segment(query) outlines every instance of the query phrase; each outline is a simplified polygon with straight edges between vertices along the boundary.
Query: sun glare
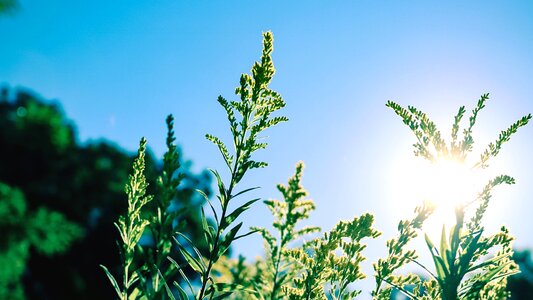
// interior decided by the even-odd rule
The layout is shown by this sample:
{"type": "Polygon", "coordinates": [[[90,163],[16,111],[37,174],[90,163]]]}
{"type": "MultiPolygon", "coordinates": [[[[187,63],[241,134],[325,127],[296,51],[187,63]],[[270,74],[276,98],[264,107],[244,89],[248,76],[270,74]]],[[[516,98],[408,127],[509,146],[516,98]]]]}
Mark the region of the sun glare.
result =
{"type": "Polygon", "coordinates": [[[424,199],[436,206],[433,214],[425,223],[424,230],[432,239],[439,240],[443,224],[448,229],[455,224],[455,208],[474,201],[488,179],[481,175],[481,170],[473,168],[469,165],[452,159],[440,159],[432,163],[413,157],[413,161],[405,159],[399,169],[403,173],[394,175],[394,185],[393,189],[395,202],[394,206],[403,217],[412,216],[414,207],[421,204],[424,199]]]}
{"type": "Polygon", "coordinates": [[[449,159],[441,159],[436,162],[426,166],[427,170],[423,170],[423,175],[419,183],[421,190],[421,195],[430,202],[435,205],[435,211],[432,217],[428,221],[425,227],[426,231],[432,236],[439,235],[443,225],[449,228],[455,223],[455,208],[462,206],[476,199],[477,195],[483,184],[480,180],[476,170],[471,168],[463,163],[449,159]]]}
{"type": "Polygon", "coordinates": [[[435,204],[444,208],[454,208],[469,201],[473,200],[476,194],[476,189],[475,178],[473,169],[469,168],[464,164],[454,160],[441,159],[434,163],[429,165],[426,174],[422,180],[421,185],[427,198],[435,204]]]}

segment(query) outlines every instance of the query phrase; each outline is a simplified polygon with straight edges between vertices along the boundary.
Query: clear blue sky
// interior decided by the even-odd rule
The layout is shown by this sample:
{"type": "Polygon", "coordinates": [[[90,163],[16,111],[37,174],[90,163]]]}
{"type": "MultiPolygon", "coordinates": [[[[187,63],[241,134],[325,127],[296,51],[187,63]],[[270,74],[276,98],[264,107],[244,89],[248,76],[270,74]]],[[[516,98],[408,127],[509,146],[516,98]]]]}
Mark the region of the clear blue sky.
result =
{"type": "MultiPolygon", "coordinates": [[[[206,132],[228,138],[225,115],[215,100],[219,93],[231,99],[241,72],[247,72],[261,50],[261,31],[272,30],[275,37],[274,61],[277,71],[272,87],[283,95],[287,103],[284,113],[291,121],[269,131],[270,147],[259,156],[271,164],[268,168],[253,172],[244,185],[259,185],[263,187],[256,195],[265,198],[280,197],[274,187],[292,174],[296,161],[303,160],[306,164],[304,184],[319,207],[310,220],[328,230],[340,218],[350,218],[367,210],[376,213],[378,227],[385,234],[367,249],[371,261],[384,254],[386,239],[391,237],[406,205],[398,199],[406,196],[393,189],[407,177],[402,169],[412,158],[413,135],[385,105],[390,98],[404,105],[412,104],[424,110],[447,132],[458,106],[465,103],[470,110],[482,93],[491,92],[492,98],[479,118],[476,133],[481,147],[496,138],[499,131],[526,113],[533,112],[533,5],[528,1],[389,1],[320,1],[21,1],[21,9],[12,16],[0,18],[0,84],[30,88],[45,97],[60,100],[67,115],[77,123],[81,141],[106,137],[133,151],[141,136],[146,136],[156,155],[164,152],[164,117],[171,112],[176,118],[176,132],[185,156],[193,161],[196,171],[207,167],[224,169],[216,148],[203,138],[206,132]]],[[[518,185],[500,188],[493,201],[496,205],[489,211],[490,229],[506,223],[516,235],[518,247],[533,247],[531,198],[533,194],[533,129],[532,125],[520,131],[503,150],[495,166],[516,177],[518,185]]],[[[262,253],[260,237],[252,237],[236,244],[235,251],[252,257],[262,253]]],[[[248,212],[245,225],[269,225],[272,219],[264,207],[258,205],[248,212]]]]}

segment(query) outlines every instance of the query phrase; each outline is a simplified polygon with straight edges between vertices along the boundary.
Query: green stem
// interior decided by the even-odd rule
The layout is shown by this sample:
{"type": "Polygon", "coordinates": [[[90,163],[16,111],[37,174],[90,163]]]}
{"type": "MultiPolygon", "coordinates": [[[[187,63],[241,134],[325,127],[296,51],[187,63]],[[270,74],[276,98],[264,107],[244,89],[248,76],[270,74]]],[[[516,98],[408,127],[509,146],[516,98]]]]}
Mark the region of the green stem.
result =
{"type": "Polygon", "coordinates": [[[128,299],[128,295],[129,283],[128,284],[129,278],[129,264],[128,264],[124,266],[124,283],[123,281],[124,288],[122,294],[122,300],[126,300],[128,299]]]}
{"type": "MultiPolygon", "coordinates": [[[[275,270],[274,277],[273,279],[274,283],[271,296],[270,298],[271,300],[275,300],[276,298],[277,291],[279,287],[279,283],[277,279],[279,272],[279,267],[281,259],[282,249],[283,249],[283,245],[280,245],[280,247],[278,250],[277,257],[275,263],[275,270]]],[[[283,240],[283,236],[281,236],[282,242],[283,240]]]]}
{"type": "MultiPolygon", "coordinates": [[[[225,201],[222,206],[222,212],[221,217],[219,221],[220,223],[225,218],[229,202],[231,200],[231,196],[233,189],[236,184],[236,177],[242,152],[241,149],[245,139],[248,127],[248,121],[250,116],[250,112],[243,116],[245,121],[243,125],[243,131],[240,137],[240,141],[236,146],[237,151],[236,152],[235,163],[233,169],[231,173],[231,177],[229,189],[226,190],[225,201]]],[[[206,270],[202,275],[202,286],[198,295],[197,300],[202,300],[205,296],[207,285],[208,280],[210,277],[210,273],[214,263],[214,256],[217,254],[220,243],[220,237],[223,231],[218,223],[216,237],[215,237],[212,250],[209,255],[209,261],[206,270]]]]}

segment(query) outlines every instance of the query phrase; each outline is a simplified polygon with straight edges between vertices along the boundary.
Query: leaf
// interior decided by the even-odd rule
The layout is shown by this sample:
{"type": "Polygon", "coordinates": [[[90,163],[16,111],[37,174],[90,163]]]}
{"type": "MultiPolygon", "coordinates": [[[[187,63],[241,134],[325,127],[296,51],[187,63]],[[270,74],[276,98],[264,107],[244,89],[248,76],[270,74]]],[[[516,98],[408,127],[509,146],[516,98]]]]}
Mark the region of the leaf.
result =
{"type": "MultiPolygon", "coordinates": [[[[203,274],[205,271],[205,266],[203,262],[201,260],[201,256],[198,260],[188,252],[186,248],[181,245],[177,239],[175,239],[177,243],[178,247],[178,249],[184,258],[193,269],[196,273],[203,274]]],[[[193,245],[192,248],[196,249],[193,245]]]]}
{"type": "Polygon", "coordinates": [[[245,237],[255,233],[259,231],[257,230],[253,230],[249,232],[248,233],[237,236],[233,239],[234,241],[245,237]]]}
{"type": "Polygon", "coordinates": [[[434,262],[437,274],[437,278],[439,281],[443,279],[447,276],[447,272],[446,267],[444,262],[440,256],[439,253],[427,234],[425,234],[425,239],[432,256],[432,258],[434,262]]]}
{"type": "Polygon", "coordinates": [[[257,202],[261,198],[257,198],[247,202],[236,209],[231,213],[223,219],[220,226],[221,230],[223,230],[228,226],[233,223],[234,220],[241,214],[245,211],[249,209],[253,203],[257,202]]]}
{"type": "MultiPolygon", "coordinates": [[[[194,295],[194,290],[191,283],[186,275],[183,271],[181,266],[173,259],[169,255],[168,259],[176,268],[180,274],[187,284],[192,295],[193,293],[194,295]]],[[[178,283],[174,282],[174,285],[178,286],[179,288],[183,290],[179,285],[178,283]]],[[[187,294],[184,291],[185,295],[187,294]]]]}
{"type": "Polygon", "coordinates": [[[441,235],[440,251],[440,255],[444,262],[447,269],[450,269],[451,265],[453,265],[453,258],[451,258],[451,254],[449,249],[450,249],[447,241],[447,237],[445,227],[443,224],[441,235]]]}
{"type": "Polygon", "coordinates": [[[173,282],[173,284],[177,289],[179,293],[180,297],[181,300],[187,300],[189,299],[187,294],[183,288],[176,282],[173,282]]]}
{"type": "Polygon", "coordinates": [[[458,273],[464,276],[466,273],[470,264],[471,260],[475,253],[479,248],[478,243],[482,235],[483,231],[481,230],[475,234],[473,233],[474,236],[468,246],[464,254],[460,256],[459,263],[458,273]]]}
{"type": "MultiPolygon", "coordinates": [[[[160,276],[163,283],[168,296],[169,296],[171,300],[176,300],[165,279],[159,268],[158,269],[156,265],[155,267],[157,268],[158,275],[160,276]]],[[[187,296],[183,290],[182,289],[183,293],[182,295],[180,291],[181,300],[182,299],[187,299],[187,296]],[[185,298],[183,298],[183,295],[185,295],[185,298]]]]}
{"type": "Polygon", "coordinates": [[[227,166],[230,170],[230,172],[232,168],[231,165],[233,161],[233,156],[229,154],[229,152],[226,146],[219,138],[209,134],[205,134],[205,138],[217,145],[219,150],[223,157],[227,166]]]}
{"type": "Polygon", "coordinates": [[[219,194],[220,198],[219,199],[221,203],[222,207],[225,207],[227,201],[226,196],[226,189],[224,184],[221,178],[219,173],[215,170],[209,169],[215,176],[217,181],[217,185],[219,190],[219,194]]]}
{"type": "Polygon", "coordinates": [[[225,253],[234,239],[237,233],[244,223],[240,222],[239,224],[229,230],[229,231],[224,237],[220,244],[219,250],[217,254],[217,259],[225,253]]]}
{"type": "Polygon", "coordinates": [[[205,238],[210,248],[212,246],[213,238],[209,229],[209,226],[206,219],[205,212],[203,207],[201,207],[201,222],[204,235],[205,238]]]}
{"type": "Polygon", "coordinates": [[[206,201],[210,207],[212,211],[214,216],[217,223],[219,223],[219,221],[217,213],[213,205],[206,194],[202,190],[198,189],[195,190],[206,200],[206,201]]]}
{"type": "Polygon", "coordinates": [[[253,187],[251,188],[246,189],[242,191],[241,191],[234,195],[232,195],[232,199],[233,198],[239,197],[238,196],[253,190],[261,188],[259,187],[253,187]]]}
{"type": "Polygon", "coordinates": [[[105,272],[110,281],[114,288],[119,298],[123,297],[122,296],[122,293],[116,280],[114,277],[108,270],[104,265],[100,265],[100,266],[105,272]]]}

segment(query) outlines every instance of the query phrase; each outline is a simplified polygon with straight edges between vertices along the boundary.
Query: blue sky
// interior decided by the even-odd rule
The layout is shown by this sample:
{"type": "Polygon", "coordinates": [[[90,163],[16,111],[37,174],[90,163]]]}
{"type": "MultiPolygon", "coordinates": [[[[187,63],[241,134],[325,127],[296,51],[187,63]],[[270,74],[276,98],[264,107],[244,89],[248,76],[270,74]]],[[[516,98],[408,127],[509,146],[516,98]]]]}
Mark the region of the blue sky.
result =
{"type": "MultiPolygon", "coordinates": [[[[243,185],[260,185],[259,198],[279,198],[274,185],[285,181],[292,174],[296,161],[303,160],[307,165],[303,183],[318,206],[310,221],[328,230],[341,218],[348,219],[367,210],[376,213],[377,226],[385,234],[368,248],[369,260],[374,261],[385,252],[385,240],[394,235],[397,222],[411,207],[400,199],[408,197],[418,199],[415,180],[409,181],[417,160],[412,157],[413,136],[394,113],[384,106],[388,99],[404,105],[412,104],[427,112],[447,132],[459,105],[465,104],[470,111],[482,93],[491,92],[491,99],[479,119],[475,134],[479,139],[474,156],[503,129],[523,115],[533,111],[533,31],[532,4],[527,1],[335,1],[23,1],[17,14],[0,19],[0,84],[31,88],[46,98],[59,100],[68,116],[76,122],[81,140],[108,138],[133,152],[141,136],[146,136],[154,153],[161,155],[164,150],[164,119],[169,112],[175,115],[177,137],[186,157],[192,160],[196,170],[208,167],[223,170],[223,165],[215,147],[203,138],[206,132],[228,139],[229,134],[224,113],[215,100],[219,93],[230,99],[241,73],[247,72],[261,52],[261,32],[272,29],[275,39],[274,62],[278,70],[271,87],[282,94],[288,105],[283,113],[291,120],[268,132],[270,145],[259,157],[271,163],[267,169],[254,171],[243,185]],[[407,192],[398,190],[398,186],[407,186],[407,192]]],[[[533,164],[533,129],[531,125],[519,132],[495,161],[494,168],[517,178],[516,186],[499,188],[487,217],[491,230],[505,223],[517,237],[517,247],[531,247],[533,178],[530,171],[533,164]]],[[[264,207],[258,205],[248,212],[244,225],[268,226],[272,219],[264,207]]],[[[252,237],[236,244],[235,251],[251,257],[262,254],[260,237],[252,237]]]]}

